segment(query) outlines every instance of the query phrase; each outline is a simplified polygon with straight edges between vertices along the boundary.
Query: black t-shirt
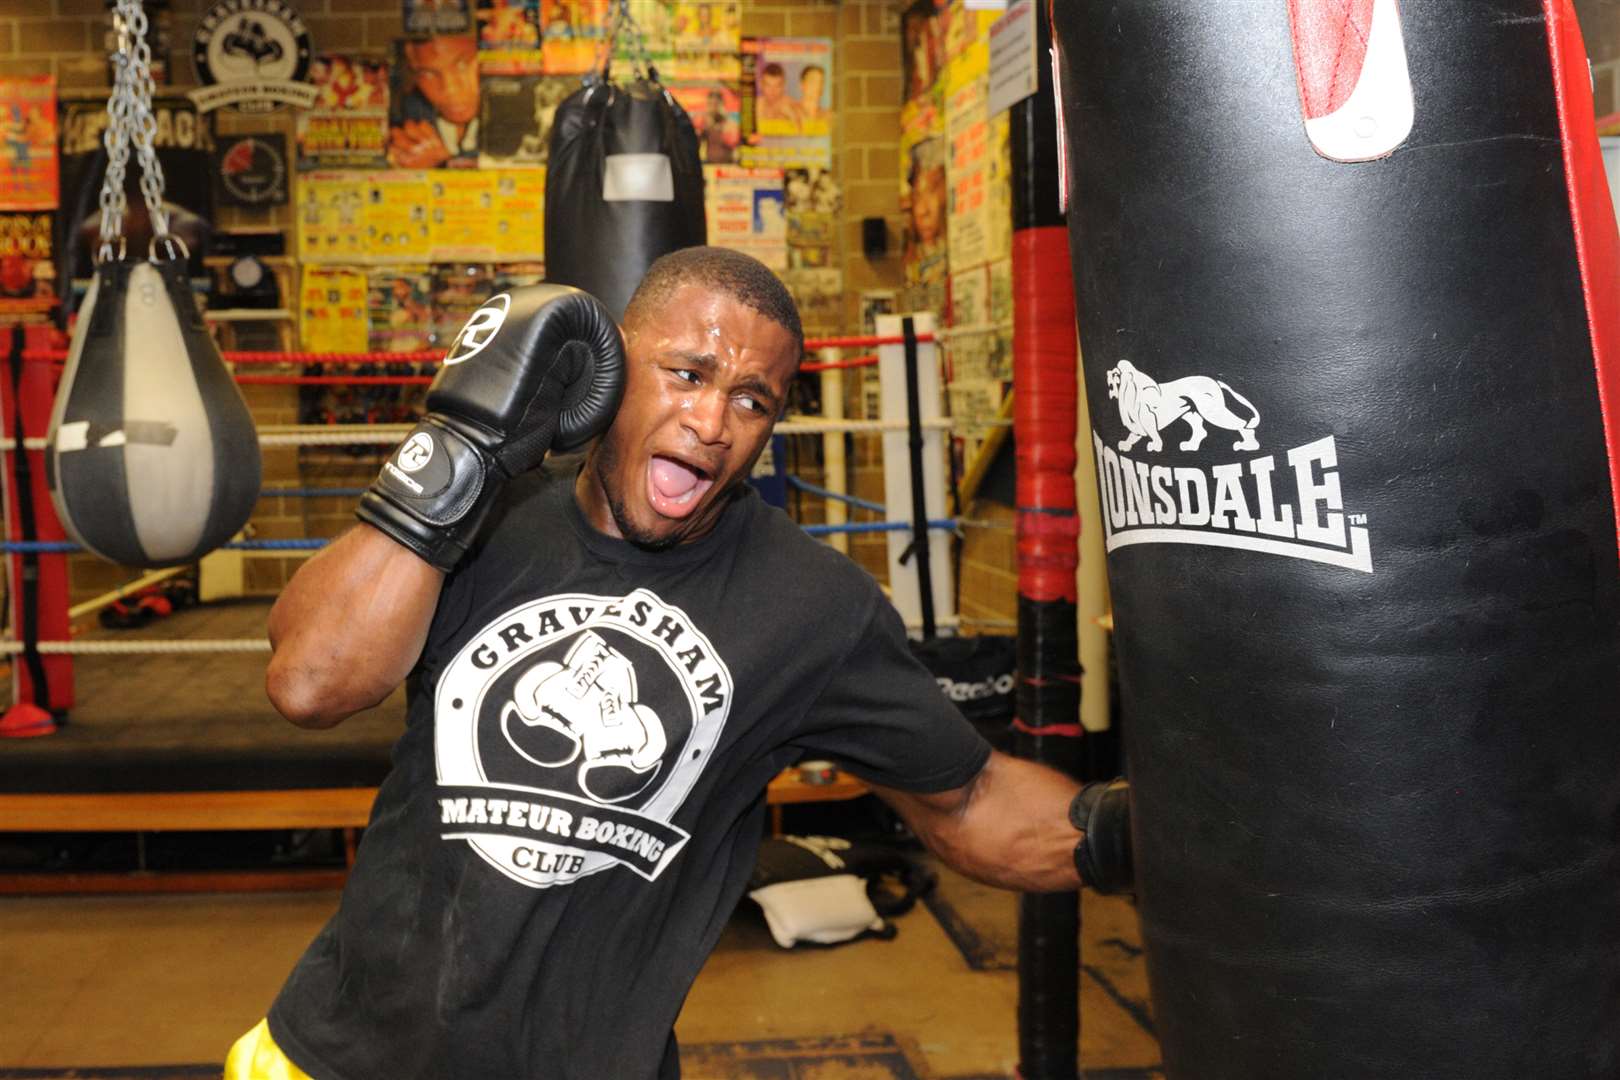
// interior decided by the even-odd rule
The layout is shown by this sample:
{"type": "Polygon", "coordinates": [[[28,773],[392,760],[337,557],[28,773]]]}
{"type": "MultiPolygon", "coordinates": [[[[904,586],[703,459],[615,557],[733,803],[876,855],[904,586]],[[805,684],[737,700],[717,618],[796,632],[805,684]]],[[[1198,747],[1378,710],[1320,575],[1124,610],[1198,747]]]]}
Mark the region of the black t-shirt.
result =
{"type": "Polygon", "coordinates": [[[286,1055],[317,1079],[622,1080],[679,1076],[671,1030],[690,986],[744,890],[763,831],[765,786],[784,767],[805,756],[829,757],[876,784],[923,792],[961,787],[984,765],[990,749],[909,653],[900,617],[868,575],[744,489],[705,538],[656,553],[596,533],[576,505],[573,470],[516,481],[474,555],[447,581],[410,689],[407,721],[336,915],[311,944],[268,1014],[272,1034],[286,1055]]]}

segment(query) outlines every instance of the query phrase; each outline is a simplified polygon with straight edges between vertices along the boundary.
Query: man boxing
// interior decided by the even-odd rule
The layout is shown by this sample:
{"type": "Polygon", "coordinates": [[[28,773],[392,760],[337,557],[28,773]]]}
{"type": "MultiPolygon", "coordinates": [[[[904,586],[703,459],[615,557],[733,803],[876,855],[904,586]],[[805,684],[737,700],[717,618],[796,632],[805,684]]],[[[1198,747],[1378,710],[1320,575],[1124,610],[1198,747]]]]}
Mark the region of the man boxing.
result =
{"type": "Polygon", "coordinates": [[[765,821],[764,788],[781,769],[806,756],[833,758],[863,778],[951,865],[980,880],[1027,891],[1067,890],[1097,878],[1089,819],[1100,791],[1033,764],[994,754],[910,655],[900,618],[870,576],[763,503],[744,482],[781,414],[804,347],[799,316],[783,285],[756,259],[717,248],[690,248],[656,261],[626,309],[623,339],[599,305],[577,291],[542,285],[493,298],[468,321],[427,398],[429,414],[393,456],[361,504],[361,524],[310,560],[271,611],[270,699],[295,724],[324,728],[408,685],[408,719],[337,913],[300,961],[263,1024],[242,1041],[232,1060],[285,1060],[317,1078],[674,1078],[680,1073],[672,1029],[686,992],[745,888],[765,821]],[[548,448],[578,443],[612,418],[581,466],[536,468],[548,448]],[[613,412],[616,365],[623,360],[623,400],[613,412]]]}

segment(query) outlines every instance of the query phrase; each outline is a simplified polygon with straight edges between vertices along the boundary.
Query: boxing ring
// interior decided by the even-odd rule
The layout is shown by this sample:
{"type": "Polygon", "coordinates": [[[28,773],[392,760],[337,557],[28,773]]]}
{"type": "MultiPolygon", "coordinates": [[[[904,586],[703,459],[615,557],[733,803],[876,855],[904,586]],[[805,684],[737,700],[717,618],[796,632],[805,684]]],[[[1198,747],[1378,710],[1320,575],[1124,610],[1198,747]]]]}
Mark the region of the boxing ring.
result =
{"type": "MultiPolygon", "coordinates": [[[[44,432],[63,355],[42,329],[14,338],[11,354],[0,358],[7,554],[11,618],[0,651],[12,660],[12,718],[72,716],[46,738],[6,738],[0,761],[0,820],[9,833],[134,833],[143,856],[145,833],[333,829],[343,836],[345,867],[178,871],[27,871],[0,876],[0,893],[318,889],[340,887],[406,715],[404,689],[328,731],[299,730],[276,714],[261,690],[269,647],[263,631],[272,597],[246,597],[202,604],[137,629],[76,629],[75,624],[190,567],[154,571],[92,599],[68,606],[68,556],[83,549],[64,536],[43,481],[44,432]]],[[[846,551],[850,535],[892,535],[894,599],[913,628],[1002,629],[991,620],[965,620],[955,614],[947,551],[951,535],[965,528],[1002,527],[948,512],[941,474],[946,436],[961,425],[941,415],[938,385],[907,396],[905,371],[938,367],[930,319],[921,334],[908,318],[897,333],[809,340],[802,372],[819,375],[824,416],[789,416],[774,434],[815,439],[823,459],[822,484],[785,474],[788,488],[822,502],[827,520],[802,527],[846,551]],[[879,366],[888,352],[907,414],[865,419],[844,417],[844,372],[879,366]],[[849,493],[844,441],[851,435],[879,436],[900,454],[881,503],[849,493]],[[909,487],[926,474],[927,491],[909,487]]],[[[304,386],[418,386],[432,381],[428,374],[298,374],[274,369],[319,364],[323,373],[366,365],[435,364],[439,354],[226,352],[238,384],[304,386]]],[[[410,424],[260,424],[261,447],[386,447],[400,441],[410,424]]],[[[867,788],[850,775],[804,776],[790,768],[773,780],[766,795],[774,831],[780,831],[783,806],[859,797],[867,788]]],[[[244,558],[307,557],[330,541],[320,537],[269,539],[243,535],[203,559],[200,578],[225,552],[244,558]]],[[[265,485],[262,498],[359,498],[361,487],[265,485]]]]}

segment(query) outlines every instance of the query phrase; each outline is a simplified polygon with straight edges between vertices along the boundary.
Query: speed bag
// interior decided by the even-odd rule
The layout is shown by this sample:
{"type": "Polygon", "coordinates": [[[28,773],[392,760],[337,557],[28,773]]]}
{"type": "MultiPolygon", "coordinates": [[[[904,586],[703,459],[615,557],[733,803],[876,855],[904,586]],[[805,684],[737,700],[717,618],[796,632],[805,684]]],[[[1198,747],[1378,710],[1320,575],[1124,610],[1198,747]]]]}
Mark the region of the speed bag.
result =
{"type": "Polygon", "coordinates": [[[247,522],[260,490],[261,462],[257,433],[246,405],[203,323],[181,261],[103,261],[80,308],[47,433],[46,474],[56,512],[67,534],[96,555],[125,566],[158,567],[190,563],[225,542],[247,522]]]}
{"type": "Polygon", "coordinates": [[[600,300],[620,320],[631,296],[653,261],[666,253],[706,243],[705,204],[698,138],[688,115],[658,83],[641,80],[627,86],[596,82],[571,95],[558,108],[551,133],[544,216],[547,280],[580,288],[600,300]]]}
{"type": "Polygon", "coordinates": [[[1570,0],[1066,0],[1054,8],[1072,263],[1118,654],[1139,907],[1163,1065],[1171,1080],[1571,1080],[1620,1076],[1620,585],[1614,468],[1620,463],[1620,244],[1599,157],[1586,56],[1570,0]]]}

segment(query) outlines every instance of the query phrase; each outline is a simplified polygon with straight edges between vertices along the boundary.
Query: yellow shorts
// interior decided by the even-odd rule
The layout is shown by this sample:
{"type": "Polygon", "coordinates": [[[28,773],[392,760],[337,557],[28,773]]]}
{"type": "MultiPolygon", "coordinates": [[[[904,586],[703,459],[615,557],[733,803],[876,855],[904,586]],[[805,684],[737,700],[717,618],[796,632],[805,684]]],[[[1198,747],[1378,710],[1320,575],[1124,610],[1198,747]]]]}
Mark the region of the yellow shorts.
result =
{"type": "Polygon", "coordinates": [[[272,1039],[265,1020],[261,1020],[255,1027],[237,1041],[229,1052],[224,1068],[224,1080],[313,1080],[286,1057],[272,1039]]]}

